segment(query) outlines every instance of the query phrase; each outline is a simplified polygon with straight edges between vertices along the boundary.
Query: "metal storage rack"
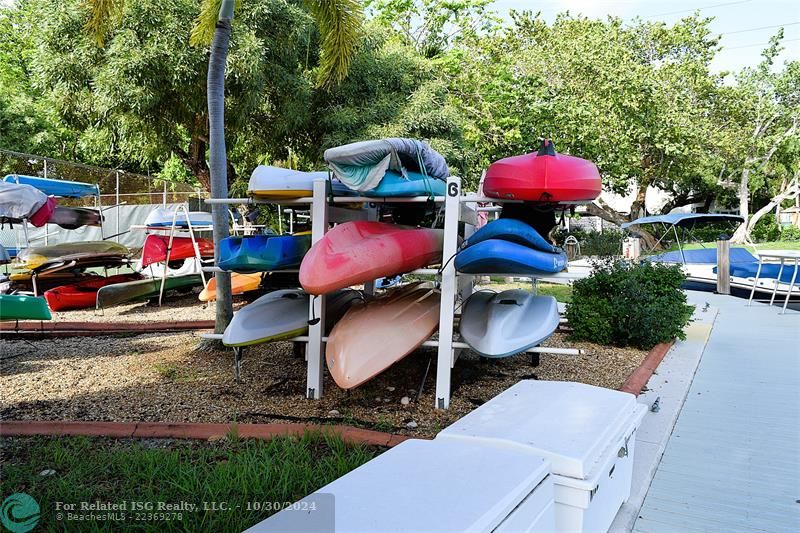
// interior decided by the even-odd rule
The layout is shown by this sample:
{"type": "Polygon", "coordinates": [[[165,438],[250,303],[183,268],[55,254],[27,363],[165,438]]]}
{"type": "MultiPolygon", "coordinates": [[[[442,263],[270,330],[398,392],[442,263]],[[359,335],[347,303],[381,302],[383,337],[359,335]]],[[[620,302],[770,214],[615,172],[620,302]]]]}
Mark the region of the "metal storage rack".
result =
{"type": "MultiPolygon", "coordinates": [[[[312,196],[290,200],[273,201],[254,198],[222,199],[206,199],[207,204],[285,204],[290,205],[311,204],[312,245],[324,236],[331,222],[344,222],[350,220],[375,219],[376,209],[351,210],[338,208],[336,204],[365,203],[369,204],[431,202],[444,205],[444,243],[440,269],[428,268],[416,270],[410,274],[431,275],[439,277],[441,293],[440,320],[438,339],[427,340],[421,345],[438,348],[436,383],[436,407],[444,409],[449,407],[451,387],[451,371],[460,352],[469,348],[467,344],[457,340],[457,335],[453,330],[456,313],[456,298],[459,293],[463,301],[472,293],[474,276],[470,274],[457,274],[453,261],[458,249],[459,225],[464,222],[467,237],[473,231],[477,220],[477,203],[503,203],[505,200],[462,194],[460,177],[451,177],[447,179],[446,196],[431,197],[425,196],[385,199],[370,197],[328,196],[327,180],[320,179],[314,182],[312,196]]],[[[319,400],[323,393],[324,359],[324,345],[328,338],[324,334],[326,295],[311,298],[309,313],[310,322],[308,335],[296,337],[288,340],[306,344],[307,376],[306,398],[319,400]]],[[[575,349],[534,347],[526,351],[533,354],[578,355],[583,352],[575,349]]],[[[238,379],[240,360],[240,352],[235,355],[235,368],[238,379]]],[[[368,293],[374,291],[371,283],[364,288],[368,293]]],[[[220,339],[222,335],[212,334],[204,337],[220,339]]],[[[215,266],[205,271],[220,271],[215,266]]]]}

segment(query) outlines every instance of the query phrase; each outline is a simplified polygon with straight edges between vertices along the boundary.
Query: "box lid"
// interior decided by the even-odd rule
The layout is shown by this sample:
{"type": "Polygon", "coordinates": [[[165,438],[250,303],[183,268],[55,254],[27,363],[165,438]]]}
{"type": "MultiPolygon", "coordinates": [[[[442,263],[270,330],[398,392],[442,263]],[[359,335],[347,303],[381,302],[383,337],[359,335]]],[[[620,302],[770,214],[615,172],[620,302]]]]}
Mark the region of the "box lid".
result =
{"type": "MultiPolygon", "coordinates": [[[[315,495],[332,494],[335,502],[335,531],[381,532],[386,531],[491,531],[498,525],[549,475],[549,463],[526,450],[502,446],[487,446],[483,443],[464,440],[408,440],[322,488],[303,500],[313,500],[315,495]]],[[[311,517],[306,513],[283,510],[248,531],[301,531],[311,517]]],[[[551,500],[541,502],[544,508],[551,500]]]]}
{"type": "Polygon", "coordinates": [[[617,452],[610,449],[640,419],[636,411],[637,402],[632,394],[578,383],[526,380],[518,383],[440,432],[437,438],[467,438],[505,443],[524,447],[549,460],[554,474],[579,479],[590,479],[608,453],[617,452]]]}

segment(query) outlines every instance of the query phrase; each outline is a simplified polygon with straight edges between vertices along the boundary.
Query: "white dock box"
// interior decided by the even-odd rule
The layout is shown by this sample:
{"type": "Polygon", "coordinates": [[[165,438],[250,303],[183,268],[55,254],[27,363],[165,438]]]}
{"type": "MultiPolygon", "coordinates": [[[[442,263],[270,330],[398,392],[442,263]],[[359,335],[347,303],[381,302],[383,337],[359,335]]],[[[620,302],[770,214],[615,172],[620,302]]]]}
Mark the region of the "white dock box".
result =
{"type": "Polygon", "coordinates": [[[555,529],[552,476],[547,461],[524,449],[487,445],[477,442],[438,439],[432,441],[408,440],[322,488],[299,502],[319,501],[334,506],[334,512],[327,515],[328,524],[308,512],[286,509],[251,528],[247,532],[266,531],[332,531],[341,532],[362,532],[366,533],[393,532],[551,532],[555,529]]]}
{"type": "Polygon", "coordinates": [[[633,394],[576,383],[527,380],[513,386],[439,433],[436,440],[457,440],[501,444],[513,449],[526,449],[550,461],[555,489],[556,530],[564,532],[606,532],[621,506],[630,496],[635,434],[647,408],[637,403],[633,394]]]}

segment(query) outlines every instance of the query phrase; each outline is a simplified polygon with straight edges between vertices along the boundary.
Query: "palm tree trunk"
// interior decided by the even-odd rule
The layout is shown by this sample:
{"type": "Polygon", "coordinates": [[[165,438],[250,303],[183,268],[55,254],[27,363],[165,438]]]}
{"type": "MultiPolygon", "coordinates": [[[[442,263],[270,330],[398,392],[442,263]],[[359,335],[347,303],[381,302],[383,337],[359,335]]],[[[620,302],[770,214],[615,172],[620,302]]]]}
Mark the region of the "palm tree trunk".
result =
{"type": "MultiPolygon", "coordinates": [[[[224,132],[224,86],[226,65],[231,31],[231,22],[233,15],[234,0],[223,0],[211,47],[207,79],[207,90],[209,125],[209,163],[212,198],[228,198],[227,162],[224,132]]],[[[217,273],[215,333],[223,333],[233,317],[231,287],[231,278],[229,273],[217,273]]],[[[215,256],[219,258],[220,242],[230,234],[227,206],[214,204],[212,210],[215,256]]]]}

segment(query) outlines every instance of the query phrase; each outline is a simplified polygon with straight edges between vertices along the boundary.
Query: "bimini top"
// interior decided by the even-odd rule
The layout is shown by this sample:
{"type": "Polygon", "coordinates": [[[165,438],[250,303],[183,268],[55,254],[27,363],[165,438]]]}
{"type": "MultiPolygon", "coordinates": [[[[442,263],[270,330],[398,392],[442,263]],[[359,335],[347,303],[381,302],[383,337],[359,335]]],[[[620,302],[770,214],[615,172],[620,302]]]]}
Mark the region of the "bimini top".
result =
{"type": "Polygon", "coordinates": [[[660,223],[682,227],[691,226],[699,223],[720,222],[724,222],[728,221],[741,223],[745,220],[740,215],[719,214],[697,213],[668,213],[670,214],[643,217],[621,225],[623,229],[636,225],[655,224],[660,223]]]}

